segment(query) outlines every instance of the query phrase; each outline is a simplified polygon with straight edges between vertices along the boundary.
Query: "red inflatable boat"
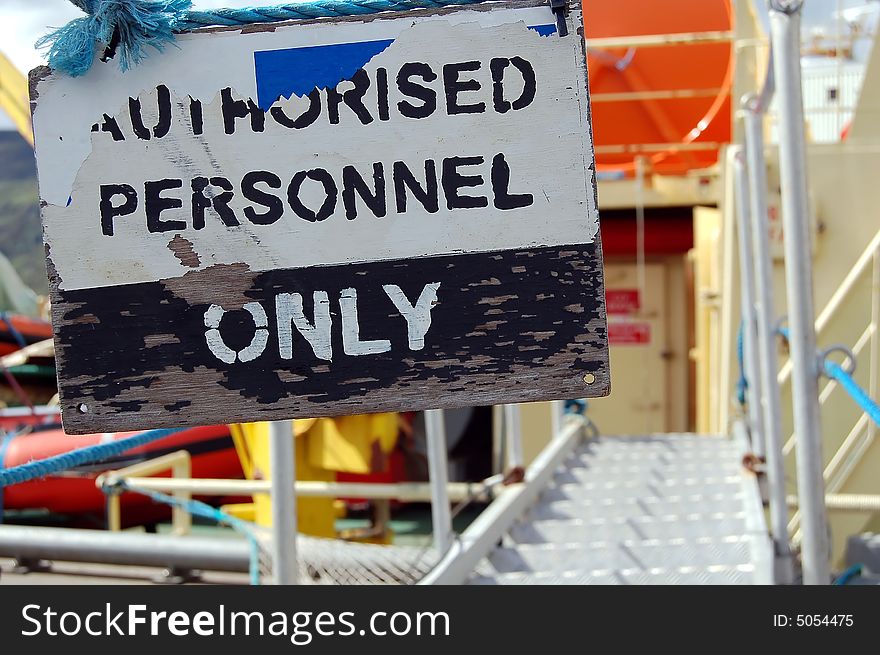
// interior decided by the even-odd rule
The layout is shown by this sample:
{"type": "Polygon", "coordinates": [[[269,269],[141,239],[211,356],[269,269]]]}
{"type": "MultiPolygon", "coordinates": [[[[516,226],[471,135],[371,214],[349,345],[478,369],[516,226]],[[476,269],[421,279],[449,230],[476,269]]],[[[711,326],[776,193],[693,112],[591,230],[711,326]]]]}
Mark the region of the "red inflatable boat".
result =
{"type": "Polygon", "coordinates": [[[15,314],[0,312],[0,356],[12,353],[24,346],[39,342],[52,337],[52,329],[50,323],[41,319],[15,314]]]}
{"type": "MultiPolygon", "coordinates": [[[[192,457],[192,477],[197,478],[240,478],[244,475],[227,425],[215,425],[184,430],[100,463],[71,470],[59,475],[10,486],[1,490],[3,510],[45,509],[54,514],[69,515],[75,522],[80,519],[97,527],[104,519],[106,497],[95,485],[95,480],[101,472],[117,469],[178,450],[188,450],[192,457]]],[[[96,434],[80,436],[66,435],[58,425],[47,428],[38,426],[25,433],[12,433],[0,438],[0,468],[9,468],[35,460],[43,459],[75,449],[108,441],[121,439],[135,433],[96,434]]],[[[137,494],[123,494],[122,499],[122,518],[125,525],[134,525],[159,521],[170,515],[169,509],[137,494]]]]}

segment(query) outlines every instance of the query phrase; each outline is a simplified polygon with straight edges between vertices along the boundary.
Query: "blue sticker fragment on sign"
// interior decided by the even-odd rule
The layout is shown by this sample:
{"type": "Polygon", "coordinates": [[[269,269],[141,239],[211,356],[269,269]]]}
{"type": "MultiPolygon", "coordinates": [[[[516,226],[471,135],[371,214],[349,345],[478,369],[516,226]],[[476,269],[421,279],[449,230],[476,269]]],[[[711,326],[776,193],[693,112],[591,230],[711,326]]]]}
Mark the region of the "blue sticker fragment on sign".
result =
{"type": "Polygon", "coordinates": [[[334,88],[342,81],[350,78],[373,58],[392,44],[395,39],[379,40],[254,52],[258,106],[267,111],[278,98],[289,98],[293,95],[303,97],[316,88],[334,88]]]}
{"type": "MultiPolygon", "coordinates": [[[[266,111],[280,98],[303,97],[316,88],[320,89],[335,88],[341,81],[349,79],[372,59],[390,46],[394,39],[368,41],[290,48],[266,51],[255,51],[254,57],[258,107],[266,111]]],[[[556,23],[527,27],[542,36],[548,36],[556,33],[556,23]]]]}
{"type": "Polygon", "coordinates": [[[557,27],[555,23],[551,24],[548,24],[532,26],[529,26],[529,28],[537,32],[541,36],[549,36],[555,34],[557,30],[557,27]]]}

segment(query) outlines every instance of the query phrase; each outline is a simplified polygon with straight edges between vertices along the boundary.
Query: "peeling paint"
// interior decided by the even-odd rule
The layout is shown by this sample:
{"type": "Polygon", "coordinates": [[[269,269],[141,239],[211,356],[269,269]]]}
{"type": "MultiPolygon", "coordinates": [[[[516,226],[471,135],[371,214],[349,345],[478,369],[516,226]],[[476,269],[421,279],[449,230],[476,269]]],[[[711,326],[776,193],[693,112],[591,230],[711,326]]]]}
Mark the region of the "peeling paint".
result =
{"type": "MultiPolygon", "coordinates": [[[[120,426],[143,420],[163,425],[163,406],[187,400],[186,420],[209,422],[218,401],[231,416],[246,420],[261,414],[315,415],[344,414],[356,406],[361,411],[383,411],[399,403],[414,408],[445,404],[536,400],[549,393],[583,395],[581,376],[596,371],[599,390],[607,380],[603,306],[593,292],[593,277],[584,276],[577,289],[585,314],[564,312],[562,298],[550,300],[541,316],[516,312],[490,330],[479,330],[493,306],[478,302],[486,290],[465,283],[494,268],[501,283],[496,289],[516,288],[531,292],[557,284],[547,269],[590,261],[598,267],[593,245],[585,245],[576,257],[560,260],[555,249],[533,258],[522,274],[511,274],[511,262],[525,255],[509,253],[500,260],[484,255],[455,256],[464,292],[443,295],[441,285],[438,305],[451,311],[435,315],[424,351],[409,351],[405,320],[388,323],[388,305],[378,302],[382,282],[396,269],[407,297],[413,300],[422,281],[447,269],[443,257],[411,262],[403,268],[380,262],[351,267],[333,267],[300,272],[248,273],[247,298],[269,308],[269,325],[275,320],[266,298],[282,289],[304,291],[316,285],[341,289],[357,278],[364,297],[359,318],[366,337],[388,336],[394,349],[367,370],[358,357],[318,364],[304,340],[293,343],[295,359],[284,361],[269,349],[252,364],[223,364],[198,345],[204,331],[202,317],[208,301],[228,302],[215,296],[197,304],[174,295],[167,282],[63,293],[57,308],[68,325],[60,336],[59,359],[72,383],[62,388],[63,405],[87,401],[93,412],[67,420],[71,430],[111,416],[120,426]],[[102,305],[100,332],[74,322],[86,305],[102,305]],[[491,383],[501,375],[506,380],[532,380],[518,388],[491,383]],[[128,402],[141,402],[139,417],[130,417],[125,413],[128,402]],[[447,385],[464,386],[463,396],[444,396],[447,385]],[[542,328],[550,316],[561,322],[552,332],[542,328]],[[452,337],[473,332],[464,348],[452,337]],[[214,384],[224,392],[205,395],[214,384]],[[144,403],[144,388],[150,388],[151,400],[144,403]]],[[[254,323],[234,321],[224,328],[224,339],[239,348],[249,340],[254,323]]],[[[176,412],[170,423],[183,421],[184,412],[176,412]]],[[[337,332],[333,351],[343,352],[337,332]]],[[[231,298],[240,298],[242,291],[230,290],[231,298]]]]}
{"type": "Polygon", "coordinates": [[[180,261],[183,265],[192,268],[197,268],[201,265],[201,261],[195,250],[192,242],[178,234],[168,243],[168,247],[180,261]]]}

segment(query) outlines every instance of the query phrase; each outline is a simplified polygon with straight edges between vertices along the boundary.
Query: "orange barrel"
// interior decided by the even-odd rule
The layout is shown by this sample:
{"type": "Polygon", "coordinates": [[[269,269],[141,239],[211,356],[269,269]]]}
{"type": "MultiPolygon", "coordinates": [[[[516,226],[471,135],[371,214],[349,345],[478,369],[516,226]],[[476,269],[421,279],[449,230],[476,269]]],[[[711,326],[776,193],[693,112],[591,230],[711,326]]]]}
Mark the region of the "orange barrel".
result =
{"type": "Polygon", "coordinates": [[[646,156],[654,173],[682,174],[692,169],[707,167],[717,162],[719,147],[731,139],[731,88],[733,63],[731,0],[617,0],[582,0],[588,52],[588,64],[597,170],[604,175],[632,175],[636,156],[646,156]],[[670,45],[657,45],[661,41],[671,41],[670,45]]]}

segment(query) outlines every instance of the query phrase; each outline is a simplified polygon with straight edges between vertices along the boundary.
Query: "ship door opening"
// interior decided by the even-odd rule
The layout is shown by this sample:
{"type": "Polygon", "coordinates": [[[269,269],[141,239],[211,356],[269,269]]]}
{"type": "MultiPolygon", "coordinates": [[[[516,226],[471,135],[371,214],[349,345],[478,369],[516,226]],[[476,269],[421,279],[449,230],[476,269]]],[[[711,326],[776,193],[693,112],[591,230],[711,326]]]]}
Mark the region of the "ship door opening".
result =
{"type": "Polygon", "coordinates": [[[611,397],[590,400],[588,414],[603,434],[647,434],[659,432],[681,432],[693,429],[694,379],[689,362],[689,353],[694,341],[692,294],[689,290],[688,252],[693,246],[693,207],[645,208],[644,238],[640,240],[635,209],[603,210],[601,218],[603,248],[606,259],[605,276],[612,381],[611,397]],[[640,256],[640,241],[644,247],[640,256]]]}

